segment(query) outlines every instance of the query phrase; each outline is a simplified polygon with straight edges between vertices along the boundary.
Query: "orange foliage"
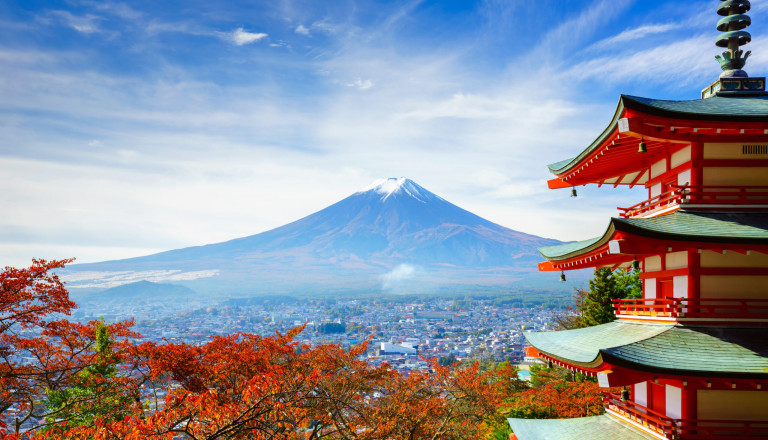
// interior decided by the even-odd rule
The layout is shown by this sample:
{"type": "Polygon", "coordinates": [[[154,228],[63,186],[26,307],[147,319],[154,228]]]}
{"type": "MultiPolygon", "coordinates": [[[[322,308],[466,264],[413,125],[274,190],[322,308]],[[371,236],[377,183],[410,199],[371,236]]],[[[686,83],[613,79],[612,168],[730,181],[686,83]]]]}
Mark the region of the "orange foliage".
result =
{"type": "Polygon", "coordinates": [[[428,370],[403,375],[387,364],[372,366],[365,361],[366,343],[348,350],[332,345],[307,346],[294,341],[303,327],[269,337],[240,333],[216,337],[199,347],[181,343],[132,343],[131,321],[107,326],[114,341],[107,359],[94,348],[97,323],[82,324],[46,319],[52,313],[68,313],[74,306],[59,279],[48,271],[62,267],[68,260],[47,262],[35,260],[29,269],[6,269],[0,276],[0,358],[0,422],[11,407],[25,418],[47,420],[43,428],[21,433],[17,427],[0,426],[1,440],[38,439],[106,440],[237,439],[311,440],[322,439],[392,440],[464,440],[485,439],[489,424],[504,424],[500,409],[547,408],[559,417],[580,416],[596,407],[596,384],[583,382],[565,386],[561,380],[553,380],[537,389],[519,393],[525,387],[509,364],[482,372],[476,364],[468,368],[446,367],[431,362],[428,370]],[[128,403],[120,408],[119,416],[92,411],[92,423],[70,423],[61,417],[79,408],[93,408],[105,399],[128,403]],[[57,413],[43,404],[47,390],[66,389],[79,387],[88,389],[67,410],[57,413]],[[119,374],[108,377],[78,374],[91,364],[106,363],[119,367],[119,374]],[[39,336],[22,336],[19,329],[38,329],[39,336]],[[18,362],[22,354],[33,362],[18,362]]]}
{"type": "Polygon", "coordinates": [[[571,418],[602,414],[604,410],[601,391],[597,383],[584,378],[580,379],[572,378],[575,374],[559,368],[538,368],[533,376],[534,387],[515,396],[507,402],[507,409],[511,417],[526,418],[571,418]]]}
{"type": "MultiPolygon", "coordinates": [[[[26,269],[5,268],[0,274],[0,439],[20,438],[19,427],[27,419],[39,419],[51,415],[40,401],[48,390],[61,389],[70,385],[78,373],[88,366],[94,364],[97,355],[93,350],[96,322],[85,324],[73,323],[63,319],[51,320],[49,316],[54,313],[68,314],[75,306],[59,278],[49,271],[62,267],[71,260],[33,260],[32,266],[26,269]],[[17,414],[11,434],[7,434],[3,419],[11,409],[17,414]]],[[[130,330],[131,321],[109,325],[108,330],[113,336],[125,338],[135,336],[130,330]]],[[[124,339],[117,344],[116,353],[128,345],[128,340],[124,339]]]]}

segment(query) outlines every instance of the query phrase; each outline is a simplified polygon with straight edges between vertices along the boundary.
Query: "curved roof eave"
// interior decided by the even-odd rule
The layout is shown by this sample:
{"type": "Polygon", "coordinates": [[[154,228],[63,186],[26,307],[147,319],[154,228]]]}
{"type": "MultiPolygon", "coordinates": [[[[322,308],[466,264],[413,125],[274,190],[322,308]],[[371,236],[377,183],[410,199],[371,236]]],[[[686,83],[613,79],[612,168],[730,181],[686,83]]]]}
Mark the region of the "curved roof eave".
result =
{"type": "Polygon", "coordinates": [[[598,237],[586,240],[538,248],[539,253],[548,260],[565,260],[585,253],[596,249],[608,243],[615,232],[613,217],[604,234],[598,237]]]}
{"type": "Polygon", "coordinates": [[[623,346],[654,337],[672,328],[674,325],[664,324],[642,324],[614,321],[609,323],[578,329],[553,332],[525,332],[524,336],[532,346],[541,353],[570,364],[586,368],[594,368],[604,363],[603,356],[603,350],[623,346]]]}
{"type": "Polygon", "coordinates": [[[599,147],[613,131],[625,109],[630,109],[643,113],[664,118],[690,120],[734,122],[755,122],[764,123],[768,122],[768,98],[750,96],[738,97],[714,97],[703,99],[673,101],[675,100],[660,100],[627,95],[620,95],[619,102],[611,122],[595,141],[575,157],[548,165],[549,170],[554,174],[559,175],[571,169],[599,147]]]}
{"type": "Polygon", "coordinates": [[[768,245],[768,215],[763,213],[691,212],[682,210],[666,215],[648,218],[611,218],[609,226],[603,235],[593,239],[553,246],[538,248],[540,254],[549,261],[566,260],[587,253],[608,243],[617,231],[637,236],[662,240],[708,243],[768,245]]]}
{"type": "Polygon", "coordinates": [[[588,147],[575,157],[561,161],[548,165],[549,170],[554,174],[560,174],[566,171],[578,163],[601,145],[609,135],[613,132],[624,109],[624,95],[621,95],[614,115],[610,123],[598,137],[588,147]]]}

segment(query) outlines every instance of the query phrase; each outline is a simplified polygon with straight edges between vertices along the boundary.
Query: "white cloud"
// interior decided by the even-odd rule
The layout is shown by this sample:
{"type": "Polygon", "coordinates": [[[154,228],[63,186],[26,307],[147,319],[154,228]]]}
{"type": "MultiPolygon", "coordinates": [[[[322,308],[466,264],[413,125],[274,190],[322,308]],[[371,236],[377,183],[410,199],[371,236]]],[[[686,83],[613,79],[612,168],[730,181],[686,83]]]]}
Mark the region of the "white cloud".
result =
{"type": "Polygon", "coordinates": [[[125,3],[121,3],[99,0],[88,4],[100,11],[106,12],[128,20],[133,20],[143,17],[142,13],[133,9],[125,3]]]}
{"type": "Polygon", "coordinates": [[[295,32],[299,34],[306,35],[310,35],[310,30],[303,25],[301,24],[300,24],[295,28],[295,32]]]}
{"type": "Polygon", "coordinates": [[[545,54],[560,60],[572,48],[580,46],[584,40],[599,32],[603,27],[595,24],[609,21],[631,5],[632,0],[602,0],[597,3],[590,2],[579,15],[561,22],[557,27],[545,33],[538,47],[529,54],[538,58],[545,54]]]}
{"type": "Polygon", "coordinates": [[[599,78],[605,82],[623,82],[635,80],[666,82],[674,78],[682,81],[681,84],[700,83],[703,78],[710,76],[714,79],[719,72],[715,60],[703,49],[712,46],[712,38],[708,35],[699,35],[681,41],[677,41],[667,45],[629,53],[615,53],[581,62],[564,73],[564,77],[574,80],[582,80],[590,78],[599,78]]]}
{"type": "Polygon", "coordinates": [[[227,34],[231,42],[232,42],[236,45],[240,46],[253,43],[265,38],[269,35],[265,33],[253,33],[246,31],[241,27],[232,32],[227,34]]]}
{"type": "Polygon", "coordinates": [[[97,24],[97,20],[101,20],[100,17],[89,14],[82,16],[76,16],[67,11],[60,10],[50,11],[49,14],[57,18],[66,25],[84,34],[100,33],[102,31],[97,24]]]}
{"type": "Polygon", "coordinates": [[[350,83],[346,83],[347,87],[354,87],[359,89],[360,90],[366,90],[371,88],[374,84],[370,79],[366,79],[364,80],[360,78],[357,78],[354,82],[350,83]]]}
{"type": "Polygon", "coordinates": [[[381,276],[382,282],[382,288],[385,290],[397,289],[401,284],[415,277],[417,270],[415,266],[410,264],[400,264],[389,272],[381,276]]]}
{"type": "Polygon", "coordinates": [[[658,24],[646,25],[626,30],[615,36],[601,40],[593,45],[594,48],[609,46],[614,44],[636,40],[650,35],[664,33],[678,28],[680,24],[665,23],[667,24],[658,24]]]}

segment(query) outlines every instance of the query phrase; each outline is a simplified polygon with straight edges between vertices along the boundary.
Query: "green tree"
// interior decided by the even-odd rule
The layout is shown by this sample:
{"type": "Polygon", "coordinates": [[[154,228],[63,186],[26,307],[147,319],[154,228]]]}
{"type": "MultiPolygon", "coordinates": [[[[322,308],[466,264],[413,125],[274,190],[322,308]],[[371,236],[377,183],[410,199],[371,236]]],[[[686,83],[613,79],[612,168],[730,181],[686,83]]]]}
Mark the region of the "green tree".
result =
{"type": "Polygon", "coordinates": [[[62,431],[81,426],[85,427],[93,425],[96,419],[117,421],[130,414],[129,407],[139,401],[138,391],[121,385],[121,378],[118,374],[118,358],[113,348],[115,341],[106,325],[102,321],[96,323],[95,338],[93,349],[96,354],[96,361],[79,372],[70,386],[60,389],[49,389],[46,398],[48,431],[62,431]]]}
{"type": "Polygon", "coordinates": [[[595,270],[593,279],[589,281],[589,290],[586,294],[580,309],[581,313],[581,320],[584,326],[592,326],[610,322],[615,319],[612,299],[622,297],[622,293],[619,292],[616,280],[613,276],[613,272],[608,268],[599,268],[595,270]]]}
{"type": "Polygon", "coordinates": [[[639,277],[640,272],[637,270],[630,270],[618,269],[612,273],[615,280],[618,292],[622,295],[620,298],[627,299],[633,299],[642,298],[643,293],[642,290],[642,282],[639,277]]]}
{"type": "Polygon", "coordinates": [[[599,268],[595,270],[593,279],[589,281],[589,289],[577,289],[574,298],[574,306],[566,313],[554,319],[561,329],[570,329],[587,327],[610,322],[615,319],[613,304],[613,299],[642,298],[642,285],[638,271],[619,269],[612,271],[608,268],[599,268]]]}

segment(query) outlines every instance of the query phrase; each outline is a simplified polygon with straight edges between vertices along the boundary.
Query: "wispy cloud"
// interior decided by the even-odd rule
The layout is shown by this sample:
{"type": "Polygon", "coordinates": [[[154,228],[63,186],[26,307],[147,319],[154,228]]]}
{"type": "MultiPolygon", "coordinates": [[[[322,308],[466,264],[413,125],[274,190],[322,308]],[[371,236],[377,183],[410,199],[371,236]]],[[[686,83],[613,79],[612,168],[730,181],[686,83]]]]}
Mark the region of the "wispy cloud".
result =
{"type": "Polygon", "coordinates": [[[134,9],[125,3],[98,0],[100,1],[88,2],[85,3],[97,10],[120,17],[127,20],[135,20],[141,18],[144,14],[134,9]]]}
{"type": "Polygon", "coordinates": [[[102,18],[94,15],[88,14],[82,16],[78,16],[63,10],[56,10],[52,11],[49,11],[48,15],[81,33],[86,34],[90,34],[103,32],[97,24],[102,18]]]}
{"type": "Polygon", "coordinates": [[[712,67],[717,65],[714,60],[707,55],[703,49],[711,45],[712,38],[708,35],[700,35],[669,44],[635,52],[610,54],[581,62],[564,72],[564,77],[579,80],[598,78],[602,81],[615,83],[640,80],[660,82],[667,81],[672,78],[682,80],[681,84],[697,83],[702,79],[708,76],[716,76],[717,70],[712,67]]]}
{"type": "Polygon", "coordinates": [[[594,44],[593,47],[598,48],[602,48],[616,44],[636,40],[651,35],[664,33],[679,27],[679,24],[668,23],[664,24],[658,24],[646,25],[626,30],[615,36],[601,40],[594,44]]]}
{"type": "Polygon", "coordinates": [[[295,33],[303,35],[310,35],[310,31],[308,28],[301,24],[300,24],[294,29],[295,33]]]}
{"type": "Polygon", "coordinates": [[[240,46],[257,42],[267,37],[269,35],[265,33],[254,33],[246,31],[242,27],[235,30],[230,33],[225,34],[227,39],[236,45],[240,46]]]}
{"type": "Polygon", "coordinates": [[[577,15],[564,21],[544,34],[540,44],[532,51],[531,55],[539,57],[544,56],[559,58],[574,48],[584,44],[585,40],[599,32],[603,27],[597,23],[607,24],[631,5],[632,0],[601,0],[597,3],[591,2],[577,15]]]}

